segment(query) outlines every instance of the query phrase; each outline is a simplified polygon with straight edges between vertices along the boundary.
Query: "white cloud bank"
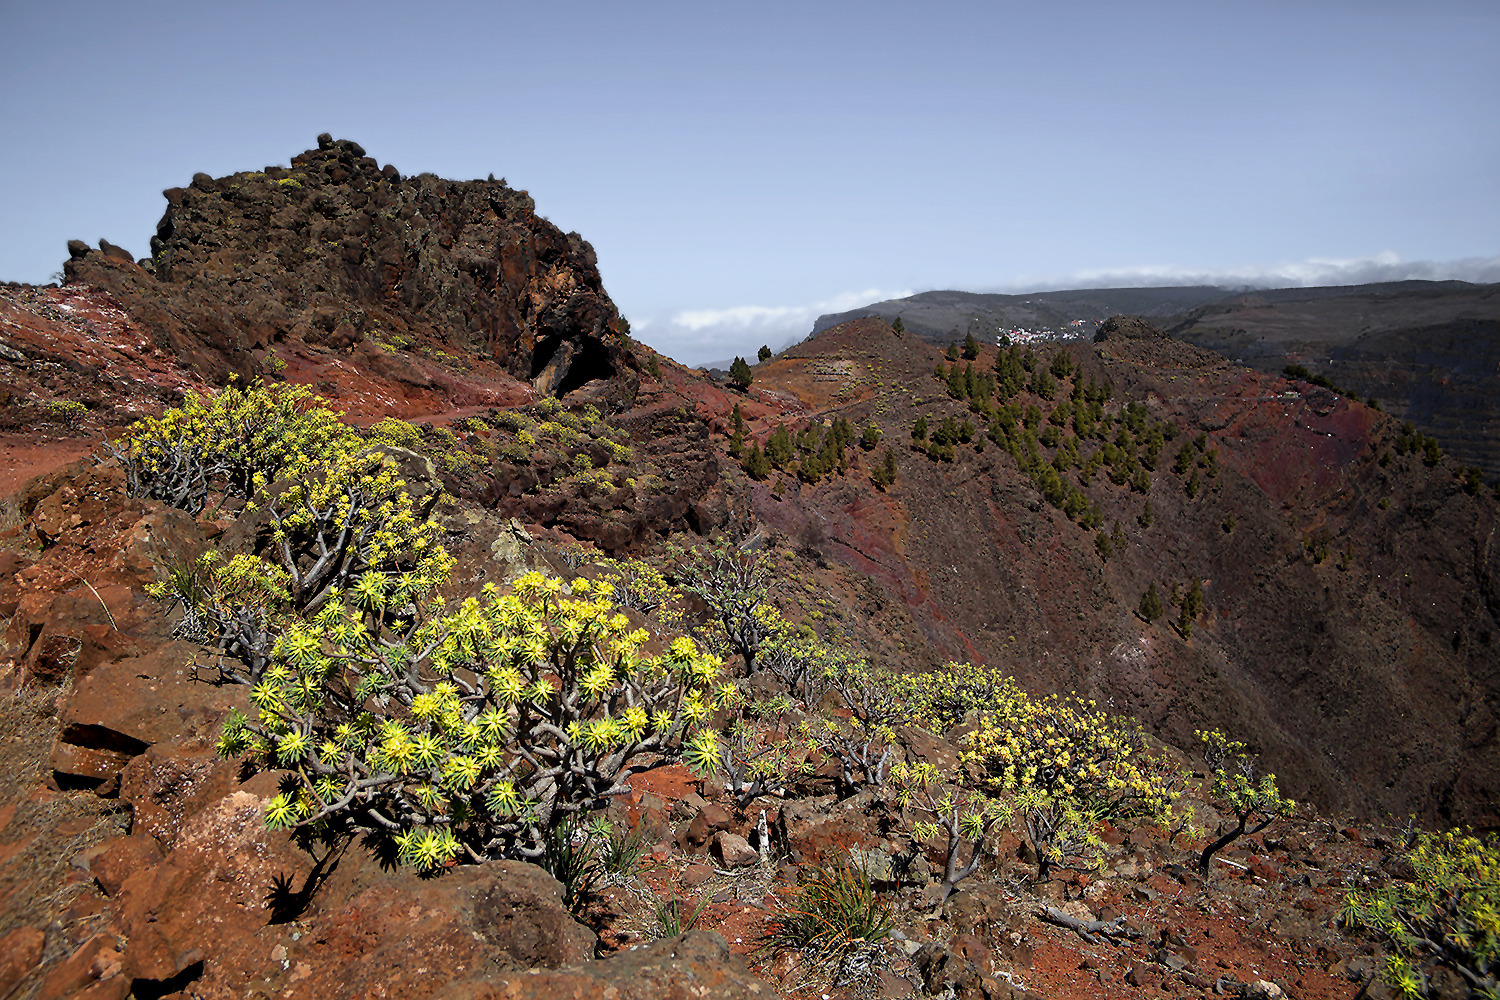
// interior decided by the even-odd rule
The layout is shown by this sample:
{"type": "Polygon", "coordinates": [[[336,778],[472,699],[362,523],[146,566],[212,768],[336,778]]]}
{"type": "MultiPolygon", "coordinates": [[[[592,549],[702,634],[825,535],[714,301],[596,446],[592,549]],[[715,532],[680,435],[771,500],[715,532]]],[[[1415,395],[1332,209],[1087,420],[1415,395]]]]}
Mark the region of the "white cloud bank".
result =
{"type": "Polygon", "coordinates": [[[908,296],[913,291],[870,289],[840,293],[822,301],[796,306],[771,306],[745,305],[714,309],[681,310],[664,319],[647,319],[634,324],[635,332],[654,348],[683,363],[693,365],[728,360],[737,355],[754,360],[755,353],[763,343],[775,351],[805,338],[819,315],[841,312],[874,302],[908,296]]]}
{"type": "Polygon", "coordinates": [[[1348,285],[1405,280],[1460,280],[1478,283],[1500,282],[1500,257],[1474,257],[1448,261],[1407,261],[1390,251],[1359,258],[1317,258],[1266,265],[1251,265],[1218,269],[1194,269],[1167,265],[1081,271],[1058,277],[1010,283],[987,290],[999,292],[1025,292],[1079,288],[1136,287],[1179,285],[1213,285],[1229,288],[1279,288],[1348,285]]]}

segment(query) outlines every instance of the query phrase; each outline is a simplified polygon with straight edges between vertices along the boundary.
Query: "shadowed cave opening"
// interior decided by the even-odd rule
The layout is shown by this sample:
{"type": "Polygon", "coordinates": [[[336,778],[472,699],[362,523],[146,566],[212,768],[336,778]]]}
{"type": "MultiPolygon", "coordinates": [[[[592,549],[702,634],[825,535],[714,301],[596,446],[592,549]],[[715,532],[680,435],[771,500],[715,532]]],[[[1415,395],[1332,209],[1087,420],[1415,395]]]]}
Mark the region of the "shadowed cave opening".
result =
{"type": "Polygon", "coordinates": [[[575,341],[559,338],[538,346],[534,351],[530,377],[535,380],[554,360],[560,351],[571,352],[571,356],[564,354],[565,369],[561,378],[551,391],[552,395],[560,398],[591,381],[612,379],[616,373],[607,347],[595,338],[585,337],[575,341]]]}

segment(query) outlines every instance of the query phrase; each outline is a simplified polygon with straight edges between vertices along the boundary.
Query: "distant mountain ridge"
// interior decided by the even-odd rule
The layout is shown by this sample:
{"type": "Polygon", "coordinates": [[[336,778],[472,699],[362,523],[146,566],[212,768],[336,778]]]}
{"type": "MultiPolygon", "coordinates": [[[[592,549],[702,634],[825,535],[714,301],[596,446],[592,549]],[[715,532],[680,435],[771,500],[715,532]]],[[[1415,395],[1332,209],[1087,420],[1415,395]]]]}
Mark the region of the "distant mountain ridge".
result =
{"type": "Polygon", "coordinates": [[[1176,317],[1234,294],[1230,289],[1212,286],[1170,286],[1166,287],[1061,290],[1018,294],[980,293],[946,290],[924,292],[900,299],[886,300],[841,313],[821,315],[814,323],[813,335],[845,322],[864,317],[878,317],[890,322],[900,318],[905,329],[933,342],[942,343],[962,338],[970,332],[991,337],[1015,327],[1061,329],[1078,319],[1096,323],[1118,313],[1155,318],[1176,317]]]}
{"type": "Polygon", "coordinates": [[[1376,397],[1386,409],[1433,436],[1462,463],[1480,467],[1491,480],[1500,473],[1500,353],[1500,285],[1449,281],[1408,280],[1360,285],[1248,290],[1198,286],[1062,290],[1019,294],[991,294],[936,290],[817,318],[813,335],[859,317],[900,318],[905,329],[926,341],[944,345],[972,333],[988,344],[1000,333],[1022,328],[1049,336],[1092,336],[1092,325],[1116,313],[1146,317],[1174,337],[1264,372],[1279,374],[1289,364],[1301,365],[1364,399],[1376,397]]]}

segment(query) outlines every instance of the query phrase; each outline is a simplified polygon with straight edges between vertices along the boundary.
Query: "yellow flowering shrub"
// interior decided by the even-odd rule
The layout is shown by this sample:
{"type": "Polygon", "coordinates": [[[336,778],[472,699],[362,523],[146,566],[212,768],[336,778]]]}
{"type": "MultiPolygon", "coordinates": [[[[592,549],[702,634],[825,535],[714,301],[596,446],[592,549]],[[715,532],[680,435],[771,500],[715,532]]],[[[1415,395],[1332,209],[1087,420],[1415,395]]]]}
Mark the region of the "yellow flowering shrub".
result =
{"type": "Polygon", "coordinates": [[[714,544],[696,547],[683,555],[677,567],[683,591],[698,597],[706,604],[719,631],[718,637],[728,651],[742,656],[748,671],[754,669],[756,652],[767,633],[762,610],[774,582],[771,562],[758,552],[743,550],[722,539],[714,544]]]}
{"type": "Polygon", "coordinates": [[[229,653],[244,666],[223,668],[231,678],[256,685],[272,661],[273,649],[283,632],[347,592],[401,594],[400,603],[370,604],[365,625],[386,641],[397,642],[412,628],[420,602],[447,578],[454,561],[439,543],[441,528],[428,518],[431,502],[418,506],[389,455],[367,449],[365,441],[305,389],[281,386],[245,391],[230,387],[208,403],[190,396],[183,406],[136,425],[127,439],[127,453],[139,471],[163,468],[156,460],[167,453],[198,456],[197,482],[246,499],[245,512],[263,518],[265,529],[259,550],[226,558],[211,553],[203,564],[206,579],[190,595],[167,583],[151,589],[155,597],[175,596],[188,608],[189,637],[229,653]]]}
{"type": "Polygon", "coordinates": [[[188,392],[182,405],[131,425],[121,444],[107,444],[125,470],[129,495],[150,497],[195,514],[201,513],[213,493],[246,500],[330,449],[359,442],[359,436],[306,387],[277,384],[250,388],[233,384],[209,399],[188,392]]]}
{"type": "Polygon", "coordinates": [[[1054,799],[1068,798],[1105,818],[1134,811],[1146,815],[1162,815],[1175,797],[1174,775],[1166,774],[1145,747],[1139,728],[1131,721],[1100,711],[1094,702],[1073,695],[1034,697],[1011,681],[998,688],[995,700],[984,711],[978,728],[965,736],[961,762],[976,767],[982,784],[993,792],[1010,795],[1033,790],[1054,799]]]}
{"type": "MultiPolygon", "coordinates": [[[[645,614],[651,614],[681,599],[678,591],[672,587],[660,570],[643,560],[604,558],[597,560],[608,569],[600,578],[612,584],[617,603],[645,614]]],[[[680,621],[680,610],[676,617],[680,621]]]]}
{"type": "Polygon", "coordinates": [[[1209,869],[1213,855],[1242,835],[1259,833],[1277,819],[1291,815],[1297,803],[1281,795],[1274,773],[1256,779],[1254,759],[1243,742],[1231,740],[1217,729],[1197,733],[1204,744],[1205,758],[1213,778],[1211,793],[1223,811],[1229,812],[1236,820],[1220,831],[1220,836],[1204,848],[1199,859],[1200,869],[1206,873],[1209,869]]]}
{"type": "Polygon", "coordinates": [[[846,649],[822,642],[810,628],[792,626],[771,605],[761,604],[753,612],[763,635],[755,665],[785,683],[789,693],[750,707],[762,724],[741,735],[739,750],[724,762],[727,773],[733,775],[737,762],[776,760],[785,772],[778,780],[810,771],[818,760],[835,762],[839,769],[839,778],[844,794],[884,784],[900,753],[896,729],[912,721],[907,705],[891,695],[888,675],[846,649]]]}
{"type": "Polygon", "coordinates": [[[1368,928],[1386,941],[1390,947],[1382,979],[1403,996],[1413,998],[1429,995],[1428,966],[1445,964],[1464,978],[1474,996],[1500,996],[1500,844],[1493,833],[1480,836],[1452,829],[1442,834],[1420,833],[1405,855],[1413,877],[1398,879],[1383,887],[1354,891],[1345,897],[1341,915],[1346,926],[1368,928]]]}
{"type": "Polygon", "coordinates": [[[289,628],[277,641],[272,664],[251,692],[256,718],[234,715],[227,723],[218,749],[225,755],[247,754],[262,765],[290,771],[294,785],[268,803],[265,819],[274,828],[306,827],[366,830],[391,837],[403,861],[424,869],[505,856],[542,858],[551,832],[582,814],[602,808],[632,774],[679,758],[704,771],[715,765],[715,733],[705,727],[711,713],[732,697],[733,686],[720,683],[721,661],[703,654],[692,640],[678,637],[661,656],[643,657],[640,646],[649,638],[616,607],[609,584],[575,580],[568,595],[562,581],[533,572],[522,577],[503,595],[493,588],[419,624],[398,644],[381,642],[368,618],[392,610],[411,595],[375,587],[343,591],[308,621],[289,628]]]}
{"type": "Polygon", "coordinates": [[[395,417],[387,417],[373,424],[366,433],[367,438],[373,442],[406,449],[415,449],[422,439],[422,432],[413,424],[395,417]]]}
{"type": "Polygon", "coordinates": [[[1013,681],[1000,668],[949,662],[941,670],[905,674],[893,680],[893,693],[910,705],[918,723],[931,732],[944,733],[963,722],[968,713],[987,710],[1009,696],[1014,686],[1013,681]]]}
{"type": "Polygon", "coordinates": [[[932,764],[898,762],[891,771],[891,785],[897,805],[904,811],[924,817],[911,822],[910,836],[914,852],[936,839],[941,845],[945,860],[939,906],[951,895],[958,882],[972,874],[982,860],[985,841],[990,835],[1010,822],[1013,810],[1008,802],[963,789],[945,782],[932,764]],[[968,860],[961,860],[965,844],[968,848],[968,860]]]}
{"type": "Polygon", "coordinates": [[[970,728],[960,740],[961,781],[1005,804],[1008,816],[1017,817],[1036,854],[1040,877],[1047,878],[1052,868],[1096,869],[1103,863],[1105,846],[1097,831],[1103,822],[1126,815],[1165,818],[1178,795],[1182,776],[1163,755],[1150,751],[1138,725],[1075,695],[1034,697],[996,668],[950,663],[942,670],[892,679],[892,696],[908,704],[920,724],[940,733],[967,721],[970,728]]]}

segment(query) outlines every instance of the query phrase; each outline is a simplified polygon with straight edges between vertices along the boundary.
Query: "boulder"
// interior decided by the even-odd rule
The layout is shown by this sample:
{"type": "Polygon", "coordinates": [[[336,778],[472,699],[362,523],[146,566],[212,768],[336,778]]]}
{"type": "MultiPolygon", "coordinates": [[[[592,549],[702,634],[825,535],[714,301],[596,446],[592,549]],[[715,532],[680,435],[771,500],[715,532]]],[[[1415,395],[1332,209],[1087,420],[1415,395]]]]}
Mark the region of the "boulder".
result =
{"type": "Polygon", "coordinates": [[[1001,980],[985,975],[975,963],[938,943],[928,943],[915,953],[911,961],[921,978],[926,995],[945,995],[961,1000],[1016,1000],[1027,995],[1001,980]]]}
{"type": "Polygon", "coordinates": [[[0,996],[10,997],[20,982],[41,961],[46,935],[40,930],[30,927],[20,927],[0,938],[0,996]]]}
{"type": "Polygon", "coordinates": [[[133,758],[155,744],[168,744],[201,751],[216,744],[223,718],[232,708],[250,712],[245,686],[211,684],[197,678],[190,665],[200,647],[184,642],[171,642],[143,656],[130,657],[101,665],[80,682],[61,713],[61,728],[52,748],[51,765],[60,782],[74,779],[85,784],[106,782],[118,775],[133,758]]]}
{"type": "Polygon", "coordinates": [[[132,985],[130,979],[122,973],[122,962],[118,941],[112,934],[100,933],[87,938],[64,962],[51,967],[37,994],[38,1000],[61,1000],[65,998],[86,998],[90,1000],[124,1000],[129,995],[132,985]]]}
{"type": "Polygon", "coordinates": [[[759,855],[743,836],[720,829],[714,836],[710,848],[711,855],[724,867],[731,869],[751,866],[759,862],[759,855]]]}
{"type": "Polygon", "coordinates": [[[151,746],[131,759],[121,773],[119,797],[133,809],[132,833],[146,835],[167,846],[173,845],[182,826],[192,815],[231,793],[239,783],[237,779],[238,763],[219,757],[215,747],[200,743],[188,749],[162,744],[151,746]]]}
{"type": "Polygon", "coordinates": [[[98,845],[103,849],[93,855],[88,864],[88,871],[107,895],[114,896],[131,876],[154,866],[163,859],[164,853],[159,842],[148,834],[133,834],[98,845]]]}
{"type": "Polygon", "coordinates": [[[677,837],[678,844],[683,850],[696,853],[704,849],[715,832],[726,829],[732,824],[732,818],[726,810],[714,803],[706,803],[699,811],[692,821],[680,830],[677,837]]]}
{"type": "Polygon", "coordinates": [[[106,239],[100,238],[99,243],[99,248],[105,256],[110,258],[128,263],[134,263],[135,259],[129,250],[112,243],[106,239]]]}
{"type": "MultiPolygon", "coordinates": [[[[539,867],[519,862],[494,862],[475,866],[460,866],[436,878],[423,878],[407,870],[371,877],[374,882],[341,905],[324,904],[316,913],[298,919],[311,929],[297,942],[282,934],[287,971],[275,980],[278,995],[321,1000],[348,1000],[381,995],[413,998],[429,996],[451,982],[538,969],[552,969],[585,961],[593,954],[596,936],[576,922],[561,902],[561,886],[539,867]]],[[[235,984],[245,972],[255,969],[257,954],[242,951],[236,967],[211,968],[205,986],[235,984]]],[[[269,930],[258,947],[269,948],[269,930]]]]}
{"type": "Polygon", "coordinates": [[[278,886],[303,885],[313,870],[313,861],[295,846],[288,834],[266,830],[263,810],[275,787],[274,775],[263,775],[192,818],[180,832],[178,846],[159,864],[137,872],[123,882],[117,896],[119,924],[126,939],[125,969],[132,978],[158,983],[170,980],[231,944],[249,938],[273,919],[274,893],[278,886]]]}

